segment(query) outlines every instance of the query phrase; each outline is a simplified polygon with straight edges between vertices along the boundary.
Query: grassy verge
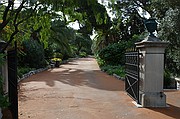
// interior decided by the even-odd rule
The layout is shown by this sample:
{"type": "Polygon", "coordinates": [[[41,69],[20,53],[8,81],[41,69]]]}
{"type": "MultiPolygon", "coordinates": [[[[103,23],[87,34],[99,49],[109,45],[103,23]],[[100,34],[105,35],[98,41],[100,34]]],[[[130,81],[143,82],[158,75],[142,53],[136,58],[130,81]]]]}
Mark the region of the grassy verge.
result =
{"type": "Polygon", "coordinates": [[[119,66],[105,65],[106,66],[102,66],[100,67],[102,71],[106,72],[107,74],[111,75],[115,74],[123,78],[125,77],[125,70],[124,66],[120,66],[119,64],[119,66]]]}

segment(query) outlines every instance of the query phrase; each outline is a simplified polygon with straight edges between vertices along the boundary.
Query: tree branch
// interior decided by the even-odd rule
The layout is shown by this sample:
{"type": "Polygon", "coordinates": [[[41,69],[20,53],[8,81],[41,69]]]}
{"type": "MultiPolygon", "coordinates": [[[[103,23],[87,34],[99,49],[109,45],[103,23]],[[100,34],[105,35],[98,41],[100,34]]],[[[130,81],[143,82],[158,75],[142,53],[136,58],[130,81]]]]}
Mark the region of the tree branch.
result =
{"type": "Polygon", "coordinates": [[[65,25],[67,22],[66,16],[64,12],[65,12],[64,7],[66,6],[62,5],[62,11],[64,19],[65,25]]]}
{"type": "Polygon", "coordinates": [[[16,25],[16,24],[18,16],[22,9],[24,4],[25,4],[25,0],[23,0],[21,4],[16,11],[15,17],[13,22],[14,24],[15,27],[16,25]]]}
{"type": "Polygon", "coordinates": [[[139,1],[140,3],[139,4],[137,0],[133,0],[133,1],[136,5],[142,8],[144,10],[150,14],[150,16],[152,16],[152,11],[147,9],[145,5],[145,3],[142,3],[141,1],[139,1]],[[141,4],[143,4],[141,5],[141,4]],[[141,4],[140,4],[141,3],[141,4]]]}
{"type": "Polygon", "coordinates": [[[3,15],[3,20],[1,24],[0,22],[0,30],[1,32],[6,25],[7,25],[10,20],[9,18],[7,21],[7,16],[10,9],[10,7],[15,3],[13,1],[9,0],[8,2],[8,6],[6,7],[4,12],[3,15]]]}
{"type": "Polygon", "coordinates": [[[13,25],[15,29],[15,30],[11,35],[9,40],[6,44],[5,46],[0,52],[4,52],[6,49],[10,44],[13,40],[15,35],[19,32],[18,26],[25,21],[31,17],[33,13],[36,9],[39,4],[36,4],[35,8],[33,10],[30,15],[29,15],[24,19],[23,19],[18,22],[17,23],[18,16],[23,8],[23,6],[26,2],[27,1],[23,0],[21,4],[16,11],[15,17],[13,21],[13,25]]]}
{"type": "Polygon", "coordinates": [[[42,3],[38,3],[40,4],[36,4],[36,5],[32,11],[30,15],[29,15],[25,18],[19,21],[17,24],[18,25],[29,19],[31,16],[32,18],[33,13],[34,13],[38,6],[39,5],[42,3]]]}

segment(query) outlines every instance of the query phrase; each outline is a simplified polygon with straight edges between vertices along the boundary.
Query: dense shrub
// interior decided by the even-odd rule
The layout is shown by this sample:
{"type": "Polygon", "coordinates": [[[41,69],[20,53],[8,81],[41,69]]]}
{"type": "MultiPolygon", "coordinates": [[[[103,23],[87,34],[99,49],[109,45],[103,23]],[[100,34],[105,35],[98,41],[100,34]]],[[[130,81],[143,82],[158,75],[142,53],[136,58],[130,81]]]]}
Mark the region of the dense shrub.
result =
{"type": "Polygon", "coordinates": [[[167,69],[165,69],[164,72],[164,87],[162,88],[167,89],[176,89],[177,87],[176,86],[176,82],[174,78],[172,76],[171,71],[170,71],[167,69]]]}
{"type": "Polygon", "coordinates": [[[166,49],[165,58],[165,69],[168,70],[170,71],[168,72],[170,72],[172,76],[180,77],[180,57],[179,53],[175,51],[173,53],[172,50],[173,52],[172,48],[170,51],[170,49],[166,49]]]}
{"type": "Polygon", "coordinates": [[[96,60],[98,64],[100,67],[100,68],[105,65],[105,61],[100,58],[98,54],[96,54],[95,58],[96,56],[96,60]]]}
{"type": "Polygon", "coordinates": [[[106,47],[102,49],[97,53],[96,54],[96,59],[101,69],[102,70],[106,72],[111,75],[114,74],[118,75],[119,76],[124,78],[125,76],[125,52],[131,50],[133,49],[131,48],[135,48],[135,43],[140,41],[145,37],[142,35],[134,35],[132,38],[126,41],[126,40],[117,43],[111,44],[110,44],[106,47]]]}
{"type": "Polygon", "coordinates": [[[170,85],[171,83],[171,75],[170,71],[166,70],[164,72],[164,86],[166,87],[170,85]]]}
{"type": "Polygon", "coordinates": [[[23,54],[20,54],[19,57],[20,57],[19,60],[19,65],[22,66],[33,68],[41,68],[46,66],[46,64],[47,64],[45,59],[43,46],[37,41],[35,40],[28,40],[24,41],[22,45],[23,45],[23,49],[22,50],[23,54]]]}
{"type": "Polygon", "coordinates": [[[99,54],[98,52],[100,58],[106,63],[104,64],[115,65],[123,65],[125,62],[125,55],[124,55],[126,51],[126,50],[129,46],[129,42],[124,42],[120,43],[117,43],[108,45],[108,46],[101,50],[100,50],[99,54]]]}
{"type": "Polygon", "coordinates": [[[79,57],[87,57],[87,53],[85,52],[80,52],[79,57]]]}
{"type": "Polygon", "coordinates": [[[63,55],[61,53],[57,52],[55,53],[54,54],[54,58],[58,58],[63,59],[63,55]]]}
{"type": "Polygon", "coordinates": [[[36,69],[32,68],[26,67],[18,67],[18,69],[17,74],[20,79],[24,74],[25,74],[36,69]]]}
{"type": "Polygon", "coordinates": [[[105,65],[107,66],[102,66],[101,69],[102,70],[109,74],[110,75],[116,74],[117,75],[124,78],[125,76],[125,70],[124,66],[118,65],[119,66],[105,65]]]}
{"type": "Polygon", "coordinates": [[[45,58],[47,60],[53,58],[54,52],[53,53],[53,48],[49,46],[45,49],[44,48],[45,58]]]}

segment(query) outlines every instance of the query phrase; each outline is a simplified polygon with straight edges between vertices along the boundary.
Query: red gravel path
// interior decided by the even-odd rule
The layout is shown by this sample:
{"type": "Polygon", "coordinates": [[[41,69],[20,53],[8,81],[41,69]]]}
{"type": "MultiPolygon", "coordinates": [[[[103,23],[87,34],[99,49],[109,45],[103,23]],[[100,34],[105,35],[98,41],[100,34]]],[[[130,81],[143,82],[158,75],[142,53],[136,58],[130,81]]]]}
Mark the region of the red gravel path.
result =
{"type": "Polygon", "coordinates": [[[100,71],[100,70],[94,58],[82,58],[68,63],[57,68],[50,70],[34,75],[20,83],[19,100],[19,119],[180,119],[180,91],[166,91],[167,98],[167,102],[170,107],[168,108],[138,108],[132,103],[132,99],[128,96],[126,94],[124,90],[124,82],[119,80],[100,71]]]}

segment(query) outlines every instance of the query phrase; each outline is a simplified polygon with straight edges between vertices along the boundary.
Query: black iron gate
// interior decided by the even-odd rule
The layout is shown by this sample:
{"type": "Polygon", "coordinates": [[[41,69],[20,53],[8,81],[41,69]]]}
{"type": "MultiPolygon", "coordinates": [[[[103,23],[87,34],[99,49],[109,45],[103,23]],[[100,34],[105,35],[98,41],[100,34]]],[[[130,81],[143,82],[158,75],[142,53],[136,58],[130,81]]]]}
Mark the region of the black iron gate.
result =
{"type": "Polygon", "coordinates": [[[130,95],[139,105],[139,52],[137,51],[132,51],[134,52],[129,52],[125,54],[126,60],[126,69],[125,84],[125,89],[129,96],[130,95]]]}
{"type": "Polygon", "coordinates": [[[14,49],[8,51],[8,56],[7,54],[8,58],[8,92],[10,105],[10,109],[13,117],[13,119],[18,119],[18,98],[17,83],[17,47],[15,42],[15,46],[14,49]]]}

